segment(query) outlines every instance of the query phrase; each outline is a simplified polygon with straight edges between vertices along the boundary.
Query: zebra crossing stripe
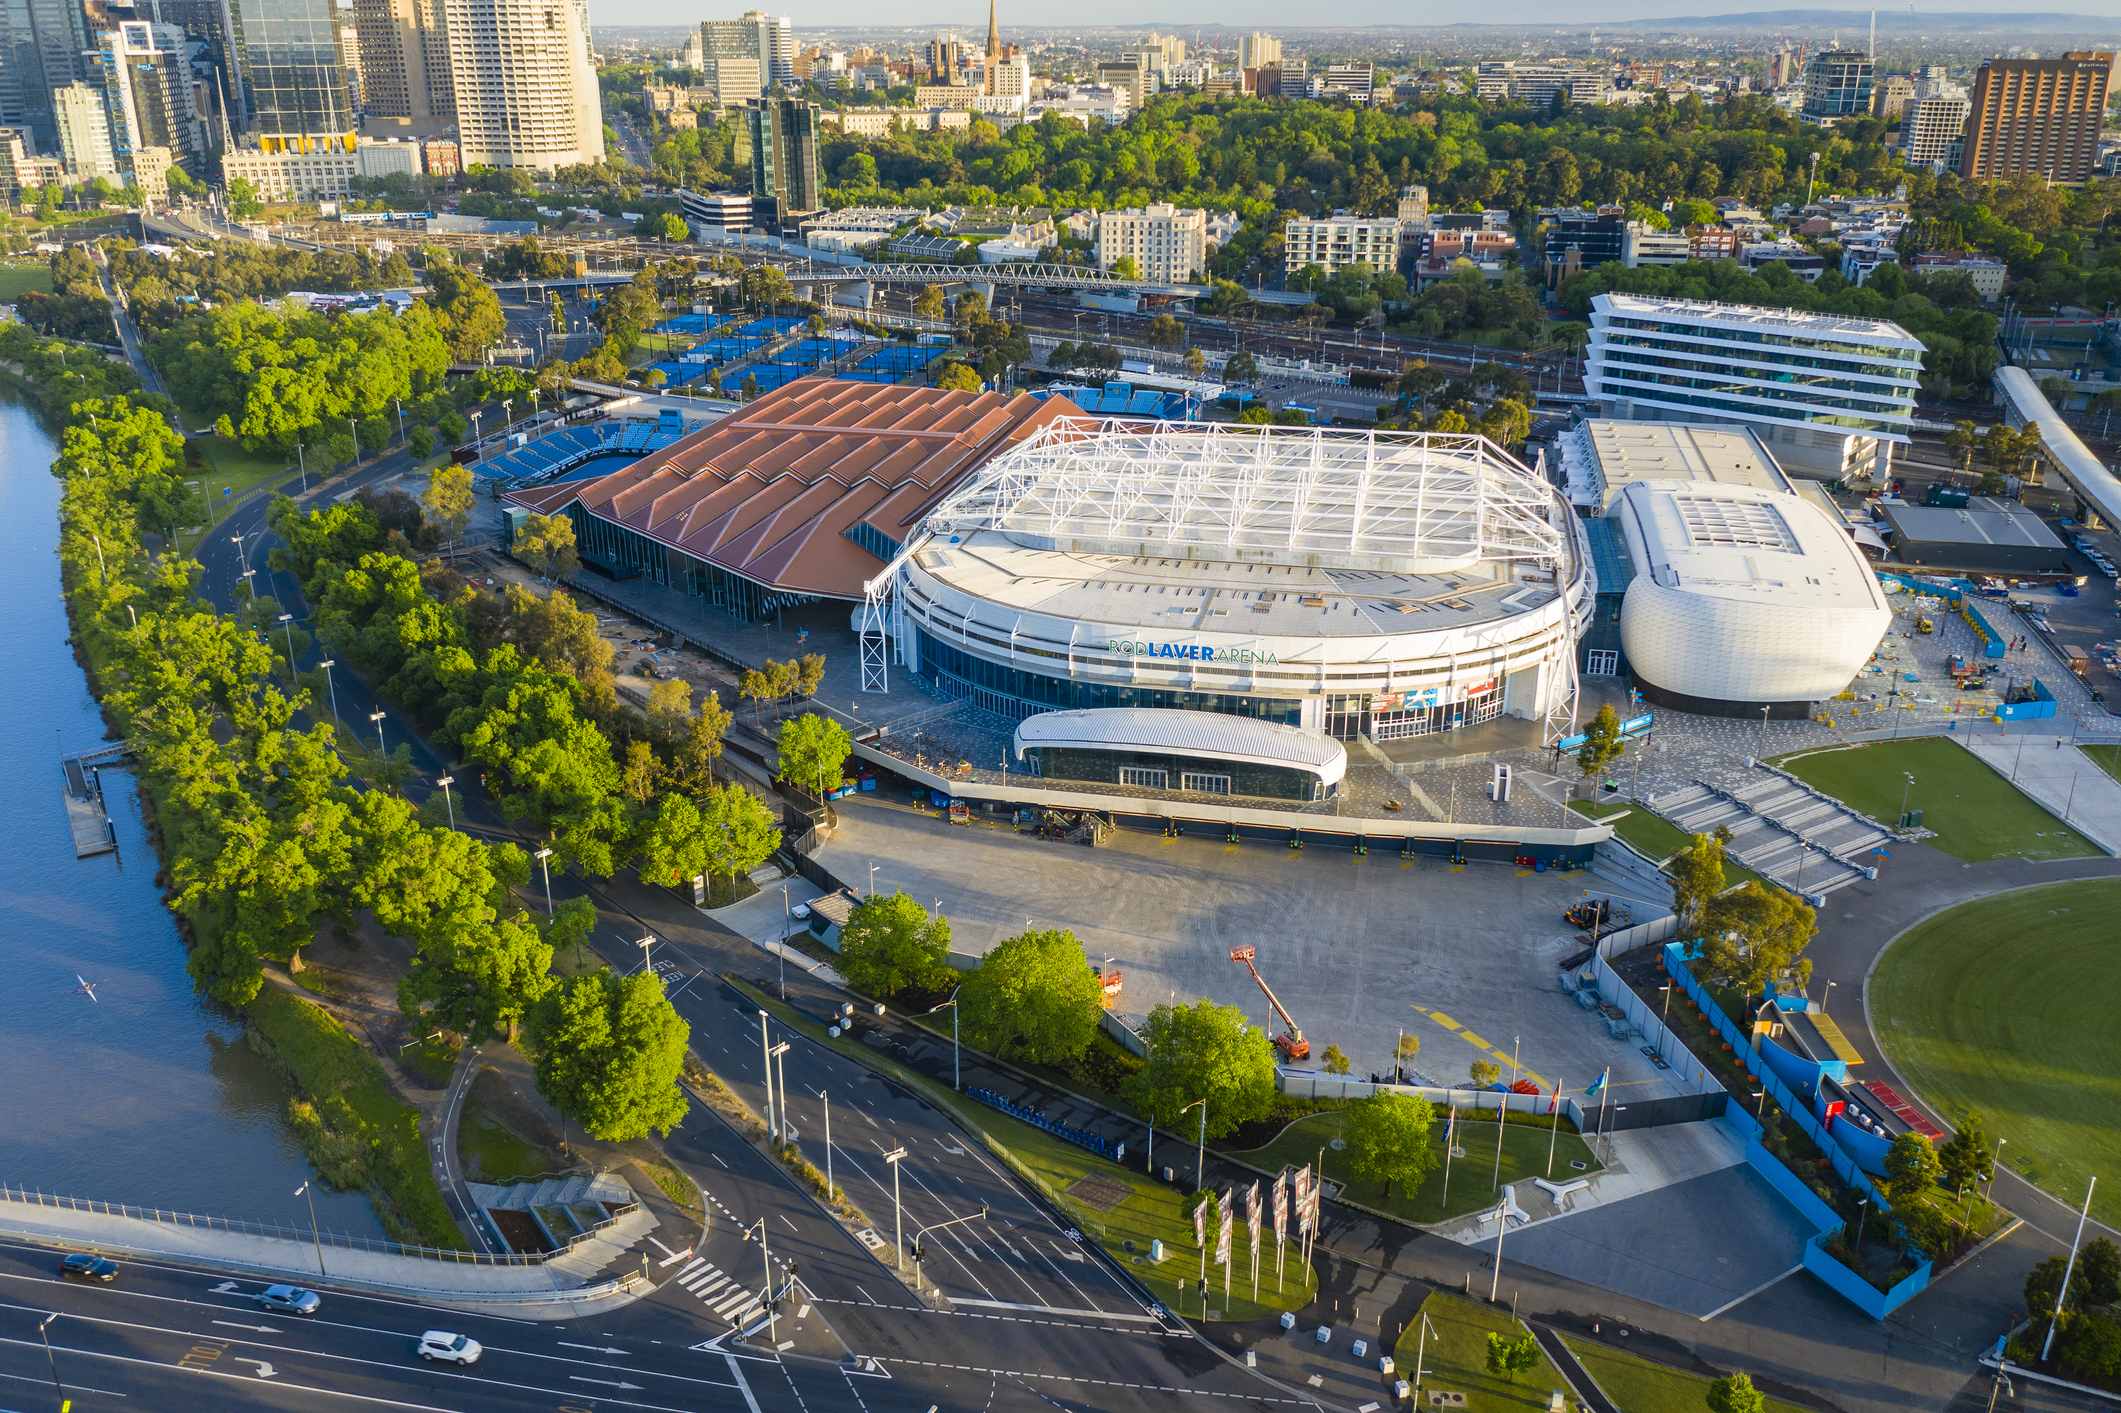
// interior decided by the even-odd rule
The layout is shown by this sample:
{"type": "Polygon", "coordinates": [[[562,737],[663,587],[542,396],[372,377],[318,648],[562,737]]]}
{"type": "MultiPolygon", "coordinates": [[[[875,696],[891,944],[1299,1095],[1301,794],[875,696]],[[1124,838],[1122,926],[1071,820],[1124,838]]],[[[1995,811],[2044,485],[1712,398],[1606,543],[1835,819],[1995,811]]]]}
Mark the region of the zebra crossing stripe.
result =
{"type": "Polygon", "coordinates": [[[720,1318],[727,1319],[731,1317],[731,1313],[747,1304],[755,1304],[755,1298],[746,1288],[737,1292],[734,1298],[726,1299],[712,1306],[715,1314],[720,1318]]]}
{"type": "Polygon", "coordinates": [[[679,1284],[689,1290],[696,1290],[702,1286],[721,1279],[720,1273],[712,1267],[708,1267],[679,1278],[679,1284]]]}

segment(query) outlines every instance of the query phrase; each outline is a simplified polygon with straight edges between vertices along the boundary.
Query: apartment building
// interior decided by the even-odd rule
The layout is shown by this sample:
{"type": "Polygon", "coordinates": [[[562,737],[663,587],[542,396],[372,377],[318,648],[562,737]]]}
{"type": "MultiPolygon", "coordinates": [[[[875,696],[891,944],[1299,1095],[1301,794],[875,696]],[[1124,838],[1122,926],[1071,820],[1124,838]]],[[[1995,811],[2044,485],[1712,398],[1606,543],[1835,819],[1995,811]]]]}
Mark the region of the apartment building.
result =
{"type": "Polygon", "coordinates": [[[1278,39],[1263,33],[1255,32],[1240,38],[1238,42],[1238,69],[1243,70],[1253,70],[1280,63],[1282,56],[1282,46],[1278,39]]]}
{"type": "Polygon", "coordinates": [[[1971,103],[1965,87],[1925,80],[1904,106],[1901,114],[1900,149],[1908,167],[1928,166],[1935,170],[1957,170],[1963,158],[1963,142],[1971,103]]]}
{"type": "Polygon", "coordinates": [[[1804,69],[1803,116],[1813,119],[1839,119],[1864,115],[1871,109],[1874,68],[1871,58],[1863,51],[1831,50],[1813,57],[1804,69]]]}
{"type": "Polygon", "coordinates": [[[1905,263],[1910,273],[1926,275],[1947,271],[1956,271],[1966,274],[1984,301],[1992,303],[2001,297],[2008,270],[2004,262],[1991,256],[1975,253],[1934,252],[1918,254],[1905,263]]]}
{"type": "Polygon", "coordinates": [[[605,152],[599,86],[593,65],[585,0],[443,0],[462,160],[466,163],[544,170],[601,161],[605,152]]]}
{"type": "Polygon", "coordinates": [[[750,10],[734,21],[704,21],[699,25],[704,57],[709,61],[725,58],[750,59],[758,63],[763,88],[794,82],[795,47],[790,17],[773,18],[761,10],[750,10]]]}
{"type": "Polygon", "coordinates": [[[1396,269],[1401,254],[1401,226],[1397,217],[1366,218],[1337,215],[1331,218],[1290,220],[1284,227],[1284,268],[1292,273],[1317,264],[1329,277],[1350,264],[1363,263],[1380,272],[1396,269]]]}
{"type": "Polygon", "coordinates": [[[1098,221],[1097,256],[1100,269],[1111,270],[1121,258],[1131,257],[1139,276],[1146,281],[1168,284],[1190,283],[1206,266],[1207,213],[1201,208],[1178,208],[1168,202],[1102,213],[1098,221]]]}
{"type": "Polygon", "coordinates": [[[2059,184],[2081,184],[2094,174],[2099,134],[2108,99],[2114,54],[2106,51],[2070,51],[2055,59],[1992,59],[1984,63],[1974,79],[1960,171],[1962,179],[1981,180],[2031,174],[2059,184]]]}
{"type": "Polygon", "coordinates": [[[77,81],[54,89],[51,96],[60,149],[68,177],[84,183],[99,177],[116,183],[120,178],[101,89],[77,81]]]}

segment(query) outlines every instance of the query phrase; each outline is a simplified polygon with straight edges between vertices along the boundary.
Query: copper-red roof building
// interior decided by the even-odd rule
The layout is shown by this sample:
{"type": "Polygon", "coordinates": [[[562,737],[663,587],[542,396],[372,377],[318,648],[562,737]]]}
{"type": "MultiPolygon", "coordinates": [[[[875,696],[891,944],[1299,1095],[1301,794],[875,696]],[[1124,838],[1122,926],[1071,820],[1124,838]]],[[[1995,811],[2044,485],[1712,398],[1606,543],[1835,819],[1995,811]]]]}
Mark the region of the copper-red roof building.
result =
{"type": "Polygon", "coordinates": [[[595,479],[509,491],[505,500],[542,514],[569,513],[585,561],[621,573],[632,571],[708,599],[753,622],[775,609],[820,598],[856,600],[929,510],[969,472],[1059,417],[1083,415],[1066,399],[807,378],[792,383],[621,470],[595,479]]]}

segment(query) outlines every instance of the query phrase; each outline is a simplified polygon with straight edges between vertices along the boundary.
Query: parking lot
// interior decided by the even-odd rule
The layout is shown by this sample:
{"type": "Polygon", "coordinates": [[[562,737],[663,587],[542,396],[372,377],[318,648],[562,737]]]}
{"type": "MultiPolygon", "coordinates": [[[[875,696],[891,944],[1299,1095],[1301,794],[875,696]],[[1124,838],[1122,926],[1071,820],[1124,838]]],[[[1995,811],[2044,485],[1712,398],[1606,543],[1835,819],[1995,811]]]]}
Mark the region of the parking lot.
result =
{"type": "Polygon", "coordinates": [[[1527,1076],[1578,1093],[1610,1064],[1615,1103],[1674,1095],[1681,1089],[1631,1043],[1612,1039],[1603,1024],[1558,990],[1558,965],[1583,948],[1560,914],[1601,880],[1478,864],[1456,869],[1440,859],[1404,860],[1385,850],[1362,857],[1318,846],[1301,851],[1194,835],[1173,840],[1122,831],[1100,848],[1043,842],[977,815],[974,828],[954,827],[887,794],[852,797],[839,803],[841,827],[817,859],[850,885],[886,892],[898,889],[949,916],[956,950],[978,954],[1029,926],[1071,928],[1095,963],[1108,957],[1125,978],[1117,1010],[1141,1016],[1160,1004],[1209,997],[1265,1019],[1266,1000],[1230,948],[1256,945],[1258,967],[1313,1043],[1312,1065],[1335,1043],[1347,1054],[1358,1077],[1386,1069],[1401,1028],[1422,1039],[1416,1067],[1431,1082],[1464,1084],[1474,1060],[1500,1062],[1507,1078],[1514,1046],[1527,1076]]]}

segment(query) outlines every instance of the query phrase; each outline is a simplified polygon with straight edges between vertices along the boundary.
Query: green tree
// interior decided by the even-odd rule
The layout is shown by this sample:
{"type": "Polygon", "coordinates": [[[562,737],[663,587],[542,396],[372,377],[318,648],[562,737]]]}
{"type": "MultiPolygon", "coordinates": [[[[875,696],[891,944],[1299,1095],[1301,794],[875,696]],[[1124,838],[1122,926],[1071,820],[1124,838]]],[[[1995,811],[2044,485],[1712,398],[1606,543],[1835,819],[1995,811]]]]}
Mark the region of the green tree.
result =
{"type": "Polygon", "coordinates": [[[424,460],[433,454],[436,441],[436,431],[424,425],[410,428],[408,436],[408,444],[415,460],[424,460]]]}
{"type": "Polygon", "coordinates": [[[690,1030],[665,997],[660,977],[651,971],[620,978],[606,968],[557,982],[528,1014],[525,1034],[539,1094],[596,1139],[617,1143],[658,1131],[667,1136],[682,1120],[689,1106],[678,1086],[690,1030]]]}
{"type": "MultiPolygon", "coordinates": [[[[2044,1259],[2027,1274],[2022,1289],[2028,1314],[2035,1322],[2044,1322],[2054,1313],[2065,1275],[2067,1264],[2065,1256],[2055,1255],[2044,1259]]],[[[2071,1283],[2067,1299],[2067,1309],[2074,1313],[2082,1304],[2082,1286],[2076,1283],[2072,1272],[2071,1283]]]]}
{"type": "Polygon", "coordinates": [[[1271,1113],[1275,1094],[1275,1052],[1265,1031],[1252,1024],[1239,1007],[1220,1005],[1204,998],[1191,1005],[1160,1005],[1147,1017],[1142,1033],[1148,1052],[1147,1063],[1124,1083],[1124,1093],[1145,1117],[1164,1129],[1176,1128],[1182,1109],[1205,1097],[1207,1134],[1218,1138],[1271,1113]]]}
{"type": "Polygon", "coordinates": [[[713,791],[704,803],[702,822],[706,850],[705,871],[735,879],[761,866],[779,845],[780,835],[772,813],[755,796],[737,784],[713,791]]]}
{"type": "Polygon", "coordinates": [[[1608,703],[1602,706],[1586,730],[1584,743],[1578,748],[1576,758],[1582,775],[1587,778],[1595,775],[1623,754],[1625,748],[1620,733],[1620,723],[1612,706],[1608,703]]]}
{"type": "Polygon", "coordinates": [[[1343,1131],[1349,1165],[1358,1176],[1382,1183],[1384,1196],[1389,1196],[1393,1182],[1400,1182],[1403,1192],[1413,1192],[1435,1160],[1429,1143],[1434,1108],[1426,1101],[1406,1094],[1380,1092],[1346,1106],[1343,1131]]]}
{"type": "Polygon", "coordinates": [[[1978,1120],[1970,1117],[1963,1121],[1953,1136],[1940,1147],[1938,1154],[1945,1184],[1954,1194],[1966,1186],[1983,1184],[1991,1177],[1996,1154],[1995,1149],[1978,1120]]]}
{"type": "Polygon", "coordinates": [[[1535,1337],[1528,1333],[1514,1340],[1500,1333],[1487,1334],[1486,1367],[1490,1374],[1506,1378],[1513,1385],[1518,1374],[1537,1368],[1542,1357],[1535,1337]]]}
{"type": "Polygon", "coordinates": [[[707,871],[706,827],[699,807],[683,794],[664,795],[655,813],[641,832],[639,868],[644,881],[675,887],[707,871]]]}
{"type": "Polygon", "coordinates": [[[1236,383],[1250,382],[1258,377],[1257,359],[1251,353],[1240,350],[1227,356],[1222,366],[1221,375],[1225,382],[1236,383]]]}
{"type": "Polygon", "coordinates": [[[514,553],[544,579],[570,578],[581,569],[572,520],[565,515],[549,516],[532,513],[526,517],[514,540],[514,553]]]}
{"type": "Polygon", "coordinates": [[[1723,844],[1710,834],[1696,834],[1689,845],[1674,855],[1665,865],[1665,872],[1671,883],[1674,897],[1674,912],[1680,921],[1682,933],[1691,937],[1710,901],[1722,892],[1726,885],[1723,844]]]}
{"type": "Polygon", "coordinates": [[[2072,1321],[2057,1353],[2063,1366],[2075,1375],[2110,1381],[2121,1373],[2121,1326],[2108,1316],[2096,1316],[2072,1321]]]}
{"type": "Polygon", "coordinates": [[[1485,1089],[1499,1082],[1501,1071],[1498,1064],[1487,1060],[1475,1060],[1469,1066],[1469,1078],[1474,1088],[1485,1089]]]}
{"type": "Polygon", "coordinates": [[[1884,1162],[1888,1195],[1896,1208],[1913,1204],[1922,1198],[1943,1177],[1943,1170],[1930,1140],[1921,1134],[1909,1132],[1900,1134],[1889,1147],[1884,1162]]]}
{"type": "Polygon", "coordinates": [[[475,1045],[499,1031],[513,1039],[518,1025],[550,984],[552,947],[524,917],[489,923],[460,913],[429,932],[397,988],[400,1010],[462,1033],[475,1045]]]}
{"type": "Polygon", "coordinates": [[[587,895],[581,895],[560,901],[544,927],[544,939],[554,955],[569,949],[573,949],[578,968],[582,963],[584,946],[593,935],[598,919],[596,904],[587,895]]]}
{"type": "Polygon", "coordinates": [[[1073,932],[1035,929],[1002,941],[967,975],[957,994],[961,1032],[972,1044],[999,1056],[1041,1064],[1060,1064],[1083,1053],[1097,1033],[1102,1005],[1101,987],[1073,932]]]}
{"type": "Polygon", "coordinates": [[[978,393],[982,388],[982,380],[977,371],[962,362],[946,362],[936,375],[935,386],[940,390],[954,390],[978,393]]]}
{"type": "Polygon", "coordinates": [[[940,321],[947,316],[947,300],[940,286],[930,284],[915,298],[912,308],[914,315],[925,320],[940,321]]]}
{"type": "Polygon", "coordinates": [[[1740,1372],[1715,1380],[1708,1390],[1706,1400],[1710,1413],[1767,1413],[1767,1399],[1753,1385],[1748,1375],[1740,1372]]]}
{"type": "Polygon", "coordinates": [[[1352,1068],[1351,1061],[1337,1044],[1328,1044],[1323,1056],[1323,1066],[1327,1072],[1339,1076],[1346,1076],[1352,1068]]]}
{"type": "Polygon", "coordinates": [[[2083,1246],[2079,1251],[2077,1269],[2072,1281],[2082,1290],[2084,1303],[2088,1305],[2111,1306],[2121,1303],[2121,1250],[2111,1238],[2099,1237],[2083,1246]]]}
{"type": "Polygon", "coordinates": [[[654,228],[652,232],[654,236],[667,242],[678,243],[690,241],[690,230],[682,216],[675,213],[666,213],[660,216],[652,218],[650,223],[654,228]]]}
{"type": "Polygon", "coordinates": [[[255,185],[246,178],[236,177],[228,183],[228,195],[231,213],[239,220],[251,219],[264,211],[264,204],[259,198],[255,185]]]}
{"type": "Polygon", "coordinates": [[[506,332],[506,320],[494,291],[477,272],[467,270],[449,261],[428,259],[426,272],[435,321],[442,331],[454,356],[461,362],[477,361],[506,332]]]}
{"type": "Polygon", "coordinates": [[[905,989],[938,986],[948,975],[950,925],[940,913],[933,918],[902,890],[885,897],[875,897],[858,902],[840,933],[838,969],[856,989],[887,998],[905,989]]]}
{"type": "Polygon", "coordinates": [[[463,537],[477,504],[472,473],[465,467],[452,464],[437,466],[430,474],[429,484],[420,501],[424,515],[441,543],[451,543],[463,537]]]}
{"type": "Polygon", "coordinates": [[[1754,880],[1711,899],[1702,913],[1706,956],[1713,970],[1751,992],[1757,992],[1769,981],[1790,974],[1802,983],[1810,977],[1810,962],[1799,958],[1817,929],[1815,911],[1799,898],[1754,880]]]}
{"type": "Polygon", "coordinates": [[[852,740],[845,728],[832,718],[808,713],[783,722],[775,740],[782,777],[794,781],[816,798],[821,799],[842,785],[844,764],[852,751],[852,740]]]}

